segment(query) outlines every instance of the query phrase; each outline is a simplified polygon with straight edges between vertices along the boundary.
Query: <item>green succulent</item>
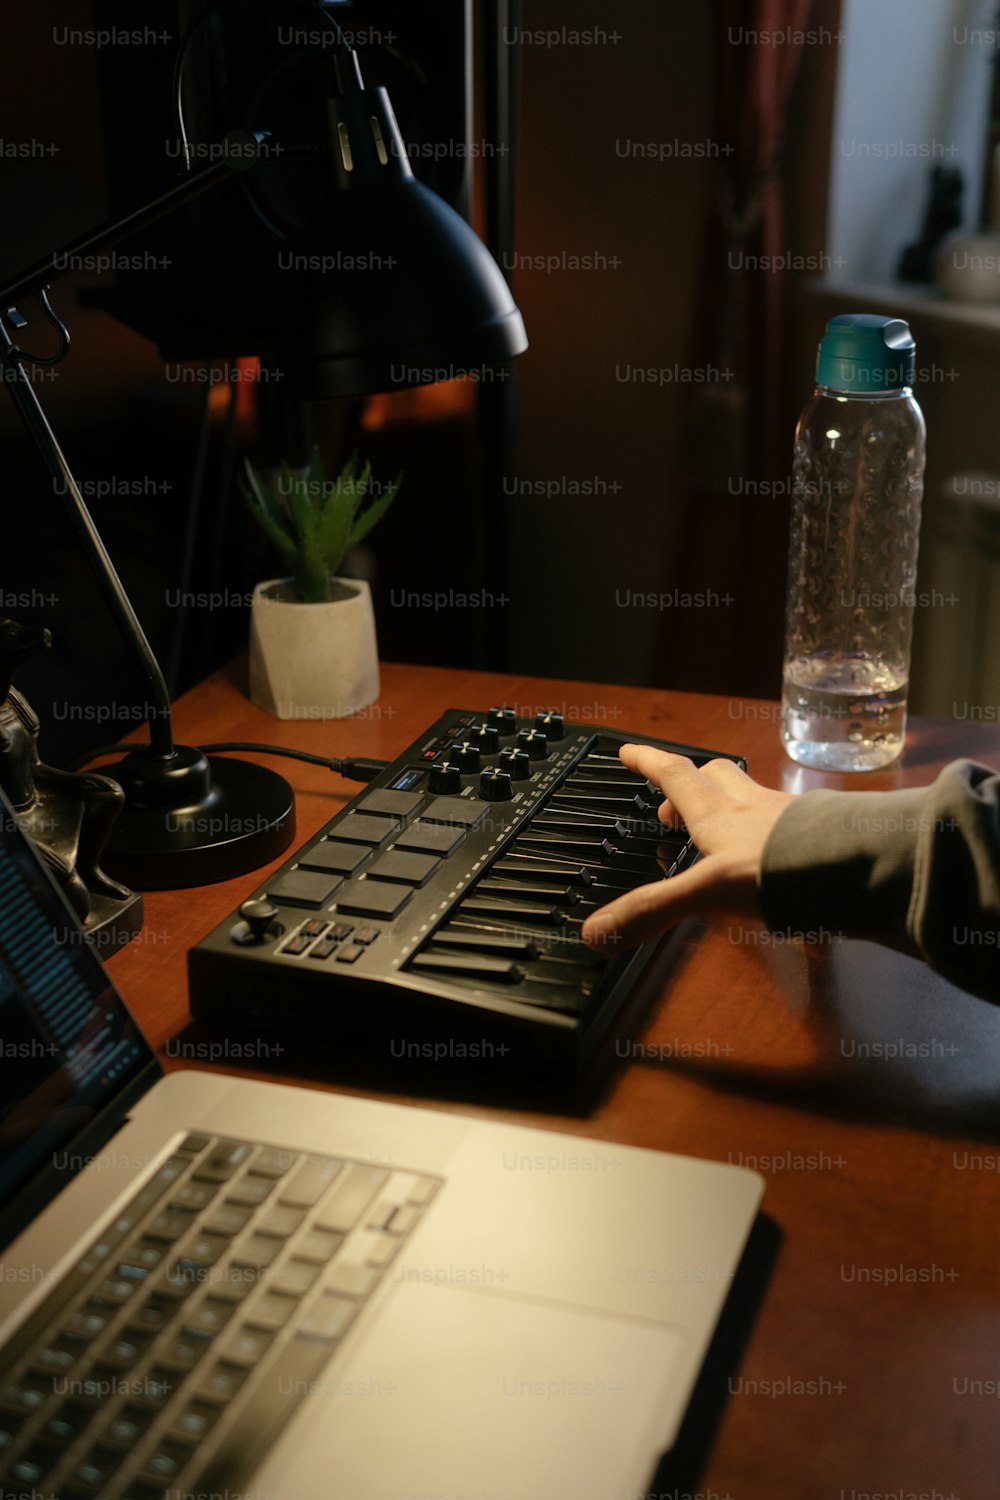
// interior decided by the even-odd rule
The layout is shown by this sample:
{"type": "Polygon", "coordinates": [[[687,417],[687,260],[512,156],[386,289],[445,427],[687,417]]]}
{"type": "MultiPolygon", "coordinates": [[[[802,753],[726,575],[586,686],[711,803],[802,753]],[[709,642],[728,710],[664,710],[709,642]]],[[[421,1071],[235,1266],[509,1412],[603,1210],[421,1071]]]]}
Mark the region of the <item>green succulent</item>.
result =
{"type": "Polygon", "coordinates": [[[245,463],[246,482],[240,486],[249,508],[290,569],[299,599],[307,603],[326,602],[331,596],[331,582],[347,552],[363,540],[386,513],[399,491],[401,475],[378,497],[370,496],[371,464],[361,465],[356,451],[344,466],[334,484],[325,479],[321,455],[316,447],[307,470],[293,470],[285,462],[276,475],[270,477],[255,468],[248,458],[245,463]]]}

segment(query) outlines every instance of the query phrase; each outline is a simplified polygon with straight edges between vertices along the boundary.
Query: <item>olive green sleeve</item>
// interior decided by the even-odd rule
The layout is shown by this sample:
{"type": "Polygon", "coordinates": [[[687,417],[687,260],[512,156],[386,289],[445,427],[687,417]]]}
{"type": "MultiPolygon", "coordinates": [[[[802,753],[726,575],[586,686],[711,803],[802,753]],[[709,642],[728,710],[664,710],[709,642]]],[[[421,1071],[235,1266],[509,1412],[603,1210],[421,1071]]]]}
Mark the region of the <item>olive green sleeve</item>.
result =
{"type": "Polygon", "coordinates": [[[930,787],[886,793],[815,791],[799,795],[778,820],[765,846],[759,885],[764,919],[772,930],[807,932],[816,930],[879,941],[921,957],[951,982],[1000,1004],[1000,774],[966,759],[949,764],[930,787]]]}

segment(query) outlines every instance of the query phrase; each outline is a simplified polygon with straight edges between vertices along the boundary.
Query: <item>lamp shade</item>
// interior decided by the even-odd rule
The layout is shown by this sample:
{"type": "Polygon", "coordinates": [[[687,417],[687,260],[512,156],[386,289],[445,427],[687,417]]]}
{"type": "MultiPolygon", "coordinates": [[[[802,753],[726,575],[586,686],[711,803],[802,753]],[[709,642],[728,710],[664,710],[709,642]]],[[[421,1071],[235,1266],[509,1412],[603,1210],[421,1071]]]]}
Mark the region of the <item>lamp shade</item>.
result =
{"type": "Polygon", "coordinates": [[[527,348],[526,331],[505,279],[485,245],[458,213],[414,177],[386,91],[358,89],[328,100],[331,183],[324,202],[293,249],[284,253],[295,338],[278,344],[275,354],[291,395],[319,399],[391,391],[466,375],[478,379],[505,378],[504,362],[527,348]]]}

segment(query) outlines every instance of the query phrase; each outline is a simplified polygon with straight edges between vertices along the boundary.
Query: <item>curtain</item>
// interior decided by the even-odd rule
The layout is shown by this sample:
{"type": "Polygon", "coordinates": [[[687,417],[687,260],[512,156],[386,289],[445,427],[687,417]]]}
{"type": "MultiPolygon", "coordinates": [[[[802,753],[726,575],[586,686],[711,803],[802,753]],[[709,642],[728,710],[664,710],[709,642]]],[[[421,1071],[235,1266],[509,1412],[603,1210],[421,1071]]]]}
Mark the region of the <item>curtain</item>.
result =
{"type": "Polygon", "coordinates": [[[773,696],[779,683],[788,518],[787,488],[790,477],[794,416],[806,393],[790,391],[787,351],[790,274],[803,247],[789,246],[785,232],[782,168],[789,100],[800,66],[813,0],[713,0],[714,139],[718,146],[716,190],[706,231],[701,284],[689,347],[690,363],[707,373],[703,383],[692,384],[685,420],[686,436],[678,498],[684,509],[669,567],[682,588],[712,589],[712,602],[678,632],[676,614],[670,623],[674,649],[668,669],[670,686],[773,696]]]}

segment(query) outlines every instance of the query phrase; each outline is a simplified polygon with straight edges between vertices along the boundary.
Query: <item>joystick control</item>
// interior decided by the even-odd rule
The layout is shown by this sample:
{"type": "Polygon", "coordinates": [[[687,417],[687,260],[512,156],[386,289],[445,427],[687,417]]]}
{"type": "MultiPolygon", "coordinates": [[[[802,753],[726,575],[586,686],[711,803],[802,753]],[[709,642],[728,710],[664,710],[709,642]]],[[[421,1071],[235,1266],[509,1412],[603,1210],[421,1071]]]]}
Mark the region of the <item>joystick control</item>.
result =
{"type": "Polygon", "coordinates": [[[241,919],[232,929],[231,936],[233,941],[243,946],[258,945],[282,935],[284,928],[277,920],[280,914],[279,908],[265,897],[246,900],[239,906],[239,915],[241,919]]]}

